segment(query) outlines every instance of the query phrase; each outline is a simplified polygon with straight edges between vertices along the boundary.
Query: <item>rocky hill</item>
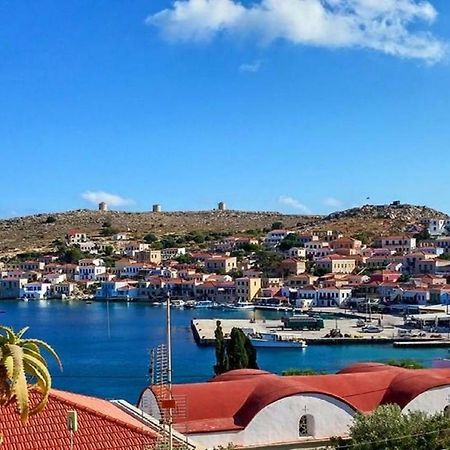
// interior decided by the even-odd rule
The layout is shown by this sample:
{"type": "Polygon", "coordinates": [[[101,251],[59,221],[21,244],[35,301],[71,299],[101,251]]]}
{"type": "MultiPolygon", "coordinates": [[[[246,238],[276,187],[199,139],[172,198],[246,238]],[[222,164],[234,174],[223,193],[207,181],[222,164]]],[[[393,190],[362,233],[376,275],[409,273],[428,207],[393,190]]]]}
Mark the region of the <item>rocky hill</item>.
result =
{"type": "Polygon", "coordinates": [[[51,214],[42,214],[5,220],[0,220],[0,254],[51,248],[51,242],[56,239],[62,239],[70,228],[78,228],[87,233],[91,238],[99,235],[103,224],[110,223],[112,228],[118,231],[129,231],[132,236],[139,238],[150,232],[159,235],[170,233],[187,233],[193,231],[215,231],[242,232],[248,230],[261,230],[265,228],[270,228],[273,223],[282,222],[285,227],[307,226],[321,219],[320,216],[285,215],[275,212],[214,211],[153,213],[147,212],[128,212],[110,211],[106,212],[89,210],[78,210],[61,213],[51,214]]]}
{"type": "Polygon", "coordinates": [[[0,251],[2,255],[35,250],[46,250],[52,248],[51,242],[57,239],[62,239],[70,228],[79,228],[92,237],[99,235],[103,224],[110,223],[111,227],[119,231],[128,231],[138,239],[149,232],[159,235],[170,233],[185,233],[193,231],[224,231],[236,233],[248,230],[259,230],[261,234],[264,228],[270,228],[273,223],[280,222],[287,228],[294,228],[300,231],[336,230],[348,235],[357,235],[362,233],[369,239],[375,236],[405,232],[413,225],[418,225],[430,217],[446,217],[446,214],[424,206],[418,206],[406,205],[369,205],[338,212],[325,216],[286,215],[276,212],[212,211],[152,213],[146,212],[131,212],[79,210],[52,214],[42,214],[5,220],[0,220],[0,251]]]}
{"type": "Polygon", "coordinates": [[[334,229],[342,231],[345,234],[365,236],[368,241],[378,236],[398,234],[412,231],[417,227],[421,227],[429,218],[441,218],[448,217],[448,215],[440,211],[425,206],[421,206],[406,204],[392,204],[388,205],[367,205],[333,213],[323,218],[320,222],[320,226],[329,229],[334,229]]]}

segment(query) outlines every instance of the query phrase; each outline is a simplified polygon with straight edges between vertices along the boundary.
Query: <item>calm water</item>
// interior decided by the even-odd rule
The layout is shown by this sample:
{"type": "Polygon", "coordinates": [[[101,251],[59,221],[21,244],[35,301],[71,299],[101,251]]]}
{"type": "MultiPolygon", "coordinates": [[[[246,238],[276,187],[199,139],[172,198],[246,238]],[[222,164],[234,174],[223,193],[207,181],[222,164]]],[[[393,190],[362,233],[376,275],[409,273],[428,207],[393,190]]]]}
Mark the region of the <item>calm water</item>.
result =
{"type": "MultiPolygon", "coordinates": [[[[141,304],[109,304],[93,303],[45,301],[35,302],[14,302],[5,301],[0,304],[2,324],[17,328],[31,326],[27,337],[37,337],[47,341],[57,350],[63,360],[64,372],[59,374],[54,364],[52,370],[55,387],[107,398],[122,398],[134,403],[147,382],[149,358],[149,349],[163,342],[165,337],[165,309],[141,304]]],[[[356,361],[380,361],[392,358],[413,358],[421,360],[429,366],[433,358],[447,356],[446,349],[396,349],[388,345],[352,345],[348,346],[311,346],[304,350],[290,349],[258,349],[258,360],[260,367],[269,371],[278,372],[291,367],[311,368],[329,371],[336,371],[356,361]]],[[[195,317],[241,318],[250,317],[253,313],[249,311],[239,312],[228,310],[179,310],[172,310],[174,377],[175,382],[202,381],[211,377],[214,360],[214,348],[198,347],[194,342],[190,328],[190,320],[195,317]]],[[[275,318],[278,313],[256,312],[256,318],[275,318]]]]}

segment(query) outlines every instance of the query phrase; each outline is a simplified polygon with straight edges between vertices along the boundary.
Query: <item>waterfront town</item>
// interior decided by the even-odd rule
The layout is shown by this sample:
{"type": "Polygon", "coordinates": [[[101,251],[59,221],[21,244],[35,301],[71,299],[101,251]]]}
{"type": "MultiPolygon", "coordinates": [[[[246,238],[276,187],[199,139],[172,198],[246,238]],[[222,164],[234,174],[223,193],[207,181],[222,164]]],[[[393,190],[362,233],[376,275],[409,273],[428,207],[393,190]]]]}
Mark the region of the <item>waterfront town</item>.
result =
{"type": "MultiPolygon", "coordinates": [[[[226,338],[231,340],[235,329],[241,329],[255,348],[265,347],[275,351],[290,348],[299,351],[310,345],[387,342],[405,346],[448,347],[450,288],[450,219],[432,217],[394,236],[379,236],[370,241],[364,235],[350,236],[333,229],[306,233],[284,227],[279,221],[266,230],[248,230],[240,233],[192,232],[188,235],[147,233],[139,239],[128,230],[116,230],[105,220],[98,235],[88,235],[83,229],[70,229],[54,243],[54,251],[43,254],[18,254],[4,259],[1,266],[0,295],[2,299],[29,303],[69,301],[86,302],[144,303],[150,306],[196,309],[210,308],[209,319],[194,319],[191,325],[197,344],[217,345],[217,330],[221,323],[226,338]],[[257,310],[280,311],[287,315],[281,319],[213,319],[219,308],[229,308],[235,311],[257,310]]],[[[349,443],[349,432],[360,416],[392,409],[405,416],[422,410],[432,417],[450,412],[450,367],[445,358],[430,367],[413,367],[377,362],[353,363],[332,374],[294,372],[283,376],[248,366],[219,372],[209,381],[172,384],[167,377],[167,355],[164,347],[157,347],[149,386],[144,385],[135,405],[123,399],[112,401],[53,389],[46,400],[47,407],[29,422],[33,428],[22,428],[10,404],[0,420],[8,448],[62,448],[68,442],[76,448],[99,449],[180,448],[198,450],[221,448],[341,448],[336,442],[349,443]],[[45,427],[54,438],[47,442],[36,430],[45,427]],[[24,429],[33,436],[34,447],[27,446],[31,439],[24,429]]],[[[36,394],[31,391],[31,402],[37,402],[36,394]]]]}
{"type": "Polygon", "coordinates": [[[450,450],[450,197],[445,189],[449,172],[450,0],[148,0],[120,1],[46,0],[38,2],[0,1],[0,146],[1,156],[0,249],[0,450],[450,450]]]}
{"type": "Polygon", "coordinates": [[[0,298],[30,300],[75,298],[104,301],[140,301],[158,304],[169,294],[175,306],[187,307],[233,305],[237,307],[296,308],[302,309],[366,307],[369,302],[376,311],[418,312],[422,308],[450,304],[450,218],[430,218],[423,223],[412,226],[395,236],[379,236],[370,241],[364,236],[347,236],[336,230],[303,233],[283,228],[283,223],[273,223],[270,230],[249,230],[235,235],[217,232],[192,232],[185,235],[168,234],[160,237],[150,232],[138,239],[126,230],[114,230],[109,222],[104,222],[98,236],[89,236],[83,229],[69,229],[55,244],[54,251],[47,254],[20,253],[3,259],[0,263],[0,298]]]}

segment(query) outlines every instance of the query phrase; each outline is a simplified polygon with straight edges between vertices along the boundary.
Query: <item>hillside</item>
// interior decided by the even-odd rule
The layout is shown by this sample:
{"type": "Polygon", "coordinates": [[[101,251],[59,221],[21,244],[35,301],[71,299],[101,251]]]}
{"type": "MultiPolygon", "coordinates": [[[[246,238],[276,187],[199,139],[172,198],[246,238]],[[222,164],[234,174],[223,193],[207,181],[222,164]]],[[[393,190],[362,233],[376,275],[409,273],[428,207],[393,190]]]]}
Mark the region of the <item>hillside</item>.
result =
{"type": "Polygon", "coordinates": [[[217,231],[240,232],[247,230],[261,230],[265,228],[270,228],[273,223],[281,221],[285,227],[307,226],[320,220],[320,216],[285,215],[275,212],[211,211],[189,212],[165,212],[161,213],[139,212],[127,212],[111,211],[105,212],[89,210],[78,210],[61,213],[51,214],[41,214],[5,220],[0,220],[0,254],[15,251],[30,251],[34,249],[45,249],[51,247],[51,242],[56,239],[62,239],[70,228],[78,228],[84,231],[91,237],[98,236],[102,225],[106,222],[110,222],[112,227],[119,231],[128,231],[137,239],[149,232],[159,235],[170,233],[186,233],[192,231],[217,231]],[[49,217],[55,218],[55,223],[46,223],[49,217]]]}
{"type": "Polygon", "coordinates": [[[0,220],[0,254],[7,254],[35,250],[49,249],[53,240],[63,238],[69,228],[79,228],[92,237],[98,236],[104,222],[110,222],[112,227],[119,231],[130,231],[137,239],[149,232],[159,235],[170,233],[185,233],[193,231],[224,231],[237,233],[247,230],[257,230],[261,232],[265,228],[270,228],[273,223],[281,221],[286,228],[295,228],[300,231],[336,230],[348,235],[363,234],[370,239],[380,235],[401,233],[406,231],[413,225],[420,225],[425,220],[431,217],[446,217],[446,214],[424,206],[404,205],[368,205],[334,213],[327,216],[284,215],[276,212],[215,211],[154,213],[144,212],[131,212],[80,210],[51,214],[42,214],[5,220],[0,220]],[[53,217],[54,223],[47,223],[49,217],[53,217]]]}

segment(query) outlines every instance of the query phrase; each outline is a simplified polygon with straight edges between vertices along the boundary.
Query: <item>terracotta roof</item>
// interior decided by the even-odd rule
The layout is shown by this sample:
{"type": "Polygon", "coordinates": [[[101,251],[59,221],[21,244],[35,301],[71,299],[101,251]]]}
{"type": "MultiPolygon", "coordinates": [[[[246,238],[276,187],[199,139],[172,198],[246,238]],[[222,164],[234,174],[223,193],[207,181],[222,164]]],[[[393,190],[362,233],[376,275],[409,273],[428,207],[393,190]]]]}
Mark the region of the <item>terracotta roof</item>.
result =
{"type": "MultiPolygon", "coordinates": [[[[4,437],[3,448],[10,450],[51,450],[69,448],[70,435],[67,429],[67,411],[76,410],[78,417],[78,431],[73,434],[74,449],[91,450],[105,449],[118,450],[139,450],[155,445],[158,438],[158,434],[111,403],[105,400],[62,391],[52,390],[46,408],[39,414],[30,418],[25,426],[21,422],[13,404],[2,408],[0,418],[0,428],[4,437]]],[[[35,394],[32,393],[31,398],[36,399],[35,394]]]]}
{"type": "Polygon", "coordinates": [[[267,406],[283,398],[295,395],[319,393],[336,399],[346,404],[355,411],[369,412],[382,404],[395,403],[403,408],[415,397],[428,389],[450,384],[450,369],[434,369],[412,370],[373,363],[355,364],[335,375],[293,376],[284,377],[258,370],[236,370],[216,377],[206,383],[182,384],[173,386],[174,395],[185,398],[190,407],[185,417],[175,419],[175,426],[187,433],[199,433],[238,430],[244,429],[259,412],[267,406]]]}

